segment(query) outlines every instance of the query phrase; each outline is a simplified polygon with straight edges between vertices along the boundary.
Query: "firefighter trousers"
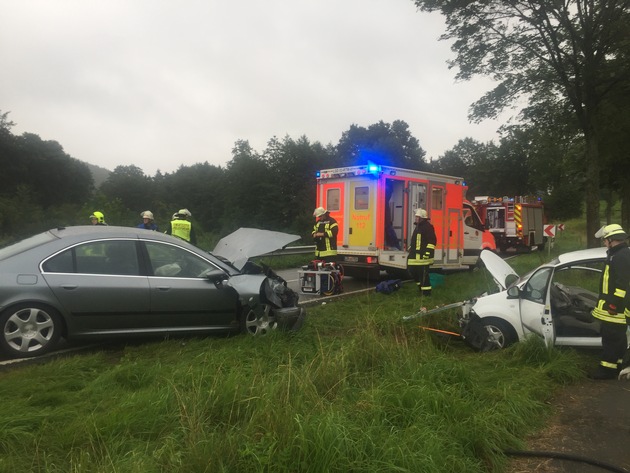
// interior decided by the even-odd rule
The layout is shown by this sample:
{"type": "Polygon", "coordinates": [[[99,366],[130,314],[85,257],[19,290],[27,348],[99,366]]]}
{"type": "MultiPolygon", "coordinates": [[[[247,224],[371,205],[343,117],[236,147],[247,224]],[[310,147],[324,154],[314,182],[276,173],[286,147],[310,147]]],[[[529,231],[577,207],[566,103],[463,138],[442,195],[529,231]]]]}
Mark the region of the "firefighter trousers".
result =
{"type": "Polygon", "coordinates": [[[601,324],[602,348],[602,353],[600,365],[605,368],[618,369],[626,351],[627,347],[627,340],[626,335],[627,325],[625,324],[602,321],[601,324]]]}
{"type": "Polygon", "coordinates": [[[430,296],[432,292],[432,288],[429,275],[430,264],[420,265],[408,265],[408,270],[413,278],[417,285],[419,290],[423,296],[430,296]]]}

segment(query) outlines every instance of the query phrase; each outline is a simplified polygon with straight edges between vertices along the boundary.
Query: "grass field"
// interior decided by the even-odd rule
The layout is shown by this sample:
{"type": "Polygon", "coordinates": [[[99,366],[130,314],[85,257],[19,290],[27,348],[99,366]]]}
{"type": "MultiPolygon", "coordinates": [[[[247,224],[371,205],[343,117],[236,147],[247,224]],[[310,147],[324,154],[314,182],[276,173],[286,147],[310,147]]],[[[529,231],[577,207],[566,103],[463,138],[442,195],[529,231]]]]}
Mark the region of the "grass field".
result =
{"type": "MultiPolygon", "coordinates": [[[[307,322],[299,333],[274,333],[261,339],[245,336],[136,342],[125,346],[109,344],[99,351],[62,357],[45,363],[11,367],[0,372],[0,394],[4,407],[0,425],[0,472],[472,472],[502,472],[508,461],[501,451],[521,448],[524,436],[542,426],[550,411],[548,401],[558,387],[580,380],[592,355],[565,349],[548,349],[536,338],[502,351],[476,354],[459,340],[439,336],[420,326],[457,330],[455,310],[403,323],[402,318],[424,307],[452,303],[482,292],[490,282],[484,269],[448,275],[444,284],[435,288],[431,300],[420,300],[413,283],[390,295],[372,292],[310,307],[307,322]]],[[[528,270],[554,254],[581,247],[578,225],[558,237],[553,250],[519,256],[510,261],[517,271],[528,270]]]]}

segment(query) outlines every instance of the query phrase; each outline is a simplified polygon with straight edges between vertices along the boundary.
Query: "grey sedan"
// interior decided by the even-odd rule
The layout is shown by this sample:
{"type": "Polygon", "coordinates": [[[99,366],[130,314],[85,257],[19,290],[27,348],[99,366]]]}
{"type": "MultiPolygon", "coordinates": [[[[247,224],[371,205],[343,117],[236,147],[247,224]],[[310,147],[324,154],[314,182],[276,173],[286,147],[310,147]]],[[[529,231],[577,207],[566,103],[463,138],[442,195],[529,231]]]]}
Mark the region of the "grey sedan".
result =
{"type": "Polygon", "coordinates": [[[50,351],[62,337],[69,340],[136,335],[194,334],[244,331],[254,334],[262,334],[277,327],[298,329],[306,314],[297,305],[298,296],[286,286],[286,282],[266,267],[260,267],[249,262],[240,270],[224,259],[206,252],[175,237],[142,229],[108,226],[80,226],[53,229],[24,240],[0,250],[0,349],[10,356],[35,356],[50,351]]]}

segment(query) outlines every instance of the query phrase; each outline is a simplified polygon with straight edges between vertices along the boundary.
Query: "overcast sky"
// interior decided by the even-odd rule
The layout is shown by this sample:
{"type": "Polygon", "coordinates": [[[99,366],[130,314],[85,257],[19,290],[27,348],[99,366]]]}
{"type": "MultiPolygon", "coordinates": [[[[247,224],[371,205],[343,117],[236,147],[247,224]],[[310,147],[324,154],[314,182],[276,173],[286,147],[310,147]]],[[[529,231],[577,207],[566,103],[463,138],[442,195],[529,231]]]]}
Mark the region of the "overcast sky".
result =
{"type": "Polygon", "coordinates": [[[203,162],[224,166],[230,159],[235,141],[246,139],[255,150],[262,153],[271,137],[299,139],[304,134],[310,141],[335,144],[352,124],[367,127],[381,120],[390,123],[399,119],[406,122],[429,158],[436,158],[467,136],[484,142],[495,139],[499,123],[491,120],[478,125],[467,122],[468,106],[491,87],[486,80],[458,83],[445,61],[454,57],[447,42],[437,40],[444,31],[442,16],[417,12],[413,0],[0,0],[0,110],[16,123],[12,133],[32,132],[45,140],[57,140],[72,157],[113,170],[118,165],[136,165],[149,175],[174,171],[180,166],[203,162]]]}

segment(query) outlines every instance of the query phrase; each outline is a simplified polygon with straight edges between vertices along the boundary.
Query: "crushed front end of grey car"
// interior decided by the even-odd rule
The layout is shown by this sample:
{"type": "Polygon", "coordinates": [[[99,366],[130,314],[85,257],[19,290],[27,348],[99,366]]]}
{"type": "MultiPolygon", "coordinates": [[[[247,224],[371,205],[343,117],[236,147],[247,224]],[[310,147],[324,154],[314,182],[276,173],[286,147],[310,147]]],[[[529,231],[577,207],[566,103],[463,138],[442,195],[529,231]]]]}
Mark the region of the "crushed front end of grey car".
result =
{"type": "Polygon", "coordinates": [[[260,288],[259,303],[255,304],[249,301],[250,309],[244,317],[244,330],[253,335],[265,334],[269,330],[298,331],[304,323],[306,316],[306,309],[298,306],[299,295],[288,286],[286,281],[265,264],[259,266],[249,261],[241,270],[243,274],[264,276],[265,278],[260,288]]]}

